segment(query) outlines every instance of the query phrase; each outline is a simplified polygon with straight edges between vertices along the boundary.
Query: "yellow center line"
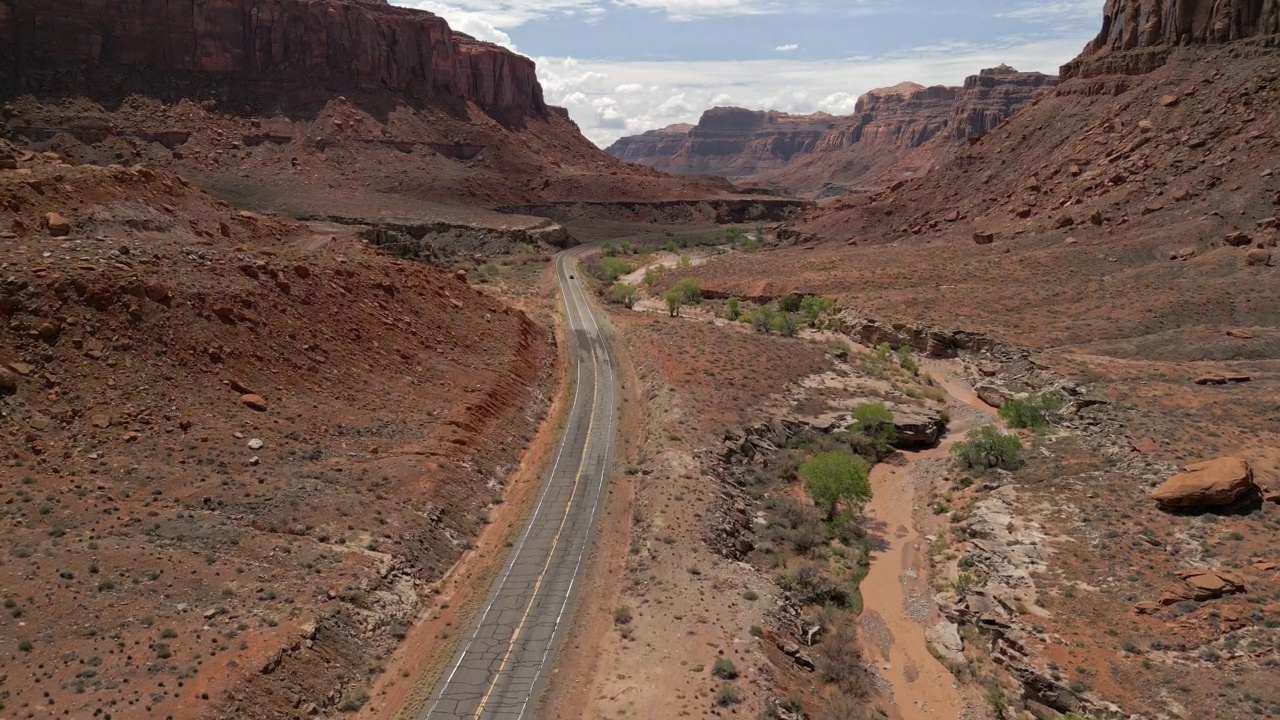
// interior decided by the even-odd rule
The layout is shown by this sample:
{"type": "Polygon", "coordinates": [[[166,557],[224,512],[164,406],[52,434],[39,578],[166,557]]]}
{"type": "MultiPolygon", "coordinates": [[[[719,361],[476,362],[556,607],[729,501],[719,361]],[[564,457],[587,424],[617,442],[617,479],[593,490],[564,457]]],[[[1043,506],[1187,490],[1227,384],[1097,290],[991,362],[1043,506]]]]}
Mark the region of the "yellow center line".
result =
{"type": "MultiPolygon", "coordinates": [[[[575,477],[569,503],[555,536],[544,566],[539,575],[524,612],[505,650],[499,667],[490,682],[476,710],[475,718],[480,719],[499,679],[504,671],[533,607],[534,602],[545,579],[550,566],[555,557],[555,552],[576,501],[576,493],[586,468],[587,460],[586,450],[595,421],[599,387],[598,372],[593,372],[593,376],[597,376],[593,383],[592,411],[584,438],[584,444],[578,472],[575,477]]],[[[594,361],[596,352],[592,349],[593,366],[598,370],[598,364],[594,361]]],[[[580,316],[582,311],[574,299],[573,303],[580,316]]]]}

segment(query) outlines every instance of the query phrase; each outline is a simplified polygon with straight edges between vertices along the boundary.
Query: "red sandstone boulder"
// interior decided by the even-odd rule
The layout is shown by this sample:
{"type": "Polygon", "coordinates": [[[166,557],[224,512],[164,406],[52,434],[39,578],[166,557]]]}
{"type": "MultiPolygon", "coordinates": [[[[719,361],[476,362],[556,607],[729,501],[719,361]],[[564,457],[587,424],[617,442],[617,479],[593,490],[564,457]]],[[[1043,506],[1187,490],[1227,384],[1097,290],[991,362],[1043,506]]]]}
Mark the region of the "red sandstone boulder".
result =
{"type": "Polygon", "coordinates": [[[1228,505],[1258,490],[1250,467],[1244,459],[1237,457],[1226,457],[1187,466],[1183,472],[1174,476],[1151,492],[1151,497],[1162,507],[1168,509],[1228,505]]]}
{"type": "Polygon", "coordinates": [[[1196,569],[1177,572],[1176,577],[1181,581],[1164,593],[1159,603],[1166,606],[1185,601],[1201,602],[1245,591],[1245,585],[1239,577],[1226,572],[1207,569],[1196,569]]]}

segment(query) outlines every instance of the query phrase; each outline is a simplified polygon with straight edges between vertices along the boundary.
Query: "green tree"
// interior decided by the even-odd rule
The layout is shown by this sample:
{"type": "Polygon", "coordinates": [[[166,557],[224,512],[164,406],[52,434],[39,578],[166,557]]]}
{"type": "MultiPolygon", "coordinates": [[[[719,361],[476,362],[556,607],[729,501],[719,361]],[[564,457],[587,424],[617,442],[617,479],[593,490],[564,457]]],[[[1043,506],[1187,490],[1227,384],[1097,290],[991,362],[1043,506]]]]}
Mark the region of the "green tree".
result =
{"type": "Polygon", "coordinates": [[[607,242],[602,245],[601,250],[602,254],[606,257],[612,257],[617,255],[617,251],[614,245],[609,242],[607,242]]]}
{"type": "Polygon", "coordinates": [[[661,266],[652,266],[645,270],[643,280],[646,285],[651,288],[657,284],[660,278],[661,272],[661,266]]]}
{"type": "Polygon", "coordinates": [[[697,304],[701,302],[703,295],[701,281],[697,278],[685,278],[676,283],[673,289],[680,293],[683,303],[688,304],[697,304]]]}
{"type": "Polygon", "coordinates": [[[820,317],[834,306],[834,301],[829,298],[817,296],[805,296],[802,302],[802,309],[805,316],[809,323],[813,327],[817,327],[817,322],[820,317]]]}
{"type": "Polygon", "coordinates": [[[739,300],[735,297],[730,297],[727,302],[726,310],[728,319],[732,321],[736,321],[740,318],[741,312],[740,314],[739,300]]]}
{"type": "Polygon", "coordinates": [[[666,302],[670,317],[679,317],[681,307],[683,304],[683,296],[679,291],[673,288],[664,293],[664,298],[666,302]]]}
{"type": "Polygon", "coordinates": [[[795,294],[787,294],[778,299],[777,303],[780,310],[786,313],[792,313],[797,312],[802,308],[803,298],[795,294]]]}
{"type": "Polygon", "coordinates": [[[892,354],[892,348],[888,342],[882,342],[876,346],[873,354],[876,361],[882,363],[887,362],[892,354]]]}
{"type": "Polygon", "coordinates": [[[615,282],[610,291],[610,301],[623,305],[629,309],[633,308],[638,298],[638,292],[636,288],[630,284],[619,282],[615,282]]]}
{"type": "Polygon", "coordinates": [[[737,243],[743,236],[743,231],[736,227],[728,227],[725,232],[725,239],[730,243],[737,243]]]}
{"type": "Polygon", "coordinates": [[[842,504],[854,508],[860,507],[873,496],[869,479],[871,466],[862,457],[843,451],[822,452],[805,461],[799,468],[800,477],[804,480],[806,490],[817,506],[825,509],[827,521],[834,521],[842,504]]]}
{"type": "Polygon", "coordinates": [[[1022,446],[1017,437],[1001,432],[993,426],[988,425],[973,430],[968,433],[965,440],[954,444],[952,451],[962,466],[969,470],[980,471],[995,468],[1014,470],[1021,466],[1022,462],[1021,456],[1022,446]]]}
{"type": "Polygon", "coordinates": [[[855,406],[852,411],[854,423],[850,428],[866,436],[871,443],[876,452],[877,457],[883,457],[891,451],[892,445],[897,439],[897,432],[892,412],[881,402],[867,402],[855,406]]]}

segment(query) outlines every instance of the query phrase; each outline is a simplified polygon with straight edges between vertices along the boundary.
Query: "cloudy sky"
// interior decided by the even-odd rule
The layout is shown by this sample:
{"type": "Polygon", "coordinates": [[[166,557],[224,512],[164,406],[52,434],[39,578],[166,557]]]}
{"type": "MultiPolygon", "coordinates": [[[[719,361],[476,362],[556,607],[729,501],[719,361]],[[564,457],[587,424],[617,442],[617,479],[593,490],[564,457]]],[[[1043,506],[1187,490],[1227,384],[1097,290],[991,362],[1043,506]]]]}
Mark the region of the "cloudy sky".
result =
{"type": "Polygon", "coordinates": [[[925,84],[957,84],[978,70],[1005,62],[1019,69],[1054,73],[1100,30],[1103,0],[390,0],[395,4],[421,8],[445,17],[455,29],[511,48],[536,59],[548,102],[567,107],[588,138],[605,147],[619,137],[676,123],[694,123],[707,108],[724,105],[805,113],[821,110],[837,114],[851,113],[856,98],[867,90],[909,80],[925,84]]]}

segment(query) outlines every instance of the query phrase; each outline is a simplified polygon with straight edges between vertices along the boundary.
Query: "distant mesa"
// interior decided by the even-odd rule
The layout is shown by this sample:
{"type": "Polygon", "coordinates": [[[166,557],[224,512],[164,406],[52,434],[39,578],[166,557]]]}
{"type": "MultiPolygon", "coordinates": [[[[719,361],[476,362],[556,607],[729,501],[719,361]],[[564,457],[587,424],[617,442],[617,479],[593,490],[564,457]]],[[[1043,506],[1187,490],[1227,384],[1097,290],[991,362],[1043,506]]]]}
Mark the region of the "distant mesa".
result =
{"type": "Polygon", "coordinates": [[[806,115],[718,106],[705,112],[696,126],[675,125],[618,140],[607,151],[619,159],[682,175],[720,175],[740,184],[768,186],[811,195],[898,174],[909,174],[950,158],[971,138],[982,136],[1058,82],[1056,78],[1039,73],[1023,73],[1005,64],[967,78],[962,87],[926,86],[911,81],[872,90],[859,97],[852,115],[837,116],[822,112],[806,115]]]}

